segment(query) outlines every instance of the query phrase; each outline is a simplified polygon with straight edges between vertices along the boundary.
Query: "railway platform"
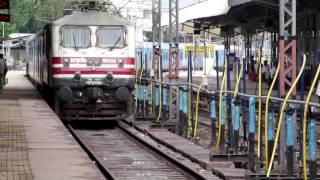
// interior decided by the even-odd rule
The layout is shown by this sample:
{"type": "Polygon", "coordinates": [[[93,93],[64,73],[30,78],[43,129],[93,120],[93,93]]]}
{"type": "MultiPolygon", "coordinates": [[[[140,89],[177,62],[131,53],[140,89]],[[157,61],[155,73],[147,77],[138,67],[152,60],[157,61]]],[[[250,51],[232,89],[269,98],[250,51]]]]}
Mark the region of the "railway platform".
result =
{"type": "Polygon", "coordinates": [[[10,71],[7,76],[10,81],[5,88],[3,93],[0,97],[0,179],[21,180],[29,180],[34,179],[38,180],[49,179],[59,180],[92,179],[104,179],[102,175],[71,135],[59,119],[44,100],[43,100],[34,86],[27,79],[24,72],[20,71],[10,71]]]}

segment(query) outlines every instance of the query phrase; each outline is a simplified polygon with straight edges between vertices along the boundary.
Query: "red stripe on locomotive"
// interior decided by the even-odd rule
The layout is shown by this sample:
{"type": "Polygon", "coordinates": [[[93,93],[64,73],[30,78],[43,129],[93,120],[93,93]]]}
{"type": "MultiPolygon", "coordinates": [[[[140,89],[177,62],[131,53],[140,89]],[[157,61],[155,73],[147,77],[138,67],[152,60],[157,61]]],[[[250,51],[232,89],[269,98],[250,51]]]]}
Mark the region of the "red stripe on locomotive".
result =
{"type": "Polygon", "coordinates": [[[52,68],[52,73],[55,74],[75,74],[76,72],[80,72],[80,74],[107,74],[108,72],[112,72],[112,74],[123,75],[135,75],[135,69],[133,68],[94,68],[96,69],[90,68],[69,68],[66,67],[62,68],[52,68]]]}
{"type": "MultiPolygon", "coordinates": [[[[124,60],[123,63],[126,64],[134,65],[135,63],[135,58],[127,57],[124,58],[120,57],[100,57],[102,60],[102,64],[118,64],[121,58],[122,59],[124,60]]],[[[53,57],[52,60],[52,64],[63,64],[63,58],[67,58],[72,61],[69,63],[76,64],[86,64],[86,61],[80,61],[81,59],[85,59],[89,57],[84,58],[78,57],[53,57]],[[79,59],[79,61],[76,60],[79,59]]]]}
{"type": "Polygon", "coordinates": [[[52,64],[62,64],[63,63],[62,58],[63,57],[52,57],[52,64]]]}

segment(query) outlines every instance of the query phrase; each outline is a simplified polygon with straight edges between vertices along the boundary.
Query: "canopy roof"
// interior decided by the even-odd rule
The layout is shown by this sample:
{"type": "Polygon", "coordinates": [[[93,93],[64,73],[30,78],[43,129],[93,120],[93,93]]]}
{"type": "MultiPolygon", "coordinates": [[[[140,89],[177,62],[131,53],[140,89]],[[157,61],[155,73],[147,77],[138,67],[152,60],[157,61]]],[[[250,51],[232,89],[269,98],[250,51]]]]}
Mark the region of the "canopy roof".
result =
{"type": "MultiPolygon", "coordinates": [[[[237,27],[241,27],[240,33],[248,33],[260,31],[278,31],[279,27],[279,0],[225,0],[228,1],[228,10],[226,13],[222,13],[215,15],[210,16],[206,16],[195,18],[188,21],[194,23],[193,26],[195,28],[200,28],[204,25],[211,27],[221,27],[221,33],[227,33],[237,27]]],[[[320,0],[297,0],[297,29],[300,29],[299,22],[305,20],[305,14],[313,14],[320,9],[320,0]]],[[[207,0],[210,2],[216,0],[207,0]]]]}

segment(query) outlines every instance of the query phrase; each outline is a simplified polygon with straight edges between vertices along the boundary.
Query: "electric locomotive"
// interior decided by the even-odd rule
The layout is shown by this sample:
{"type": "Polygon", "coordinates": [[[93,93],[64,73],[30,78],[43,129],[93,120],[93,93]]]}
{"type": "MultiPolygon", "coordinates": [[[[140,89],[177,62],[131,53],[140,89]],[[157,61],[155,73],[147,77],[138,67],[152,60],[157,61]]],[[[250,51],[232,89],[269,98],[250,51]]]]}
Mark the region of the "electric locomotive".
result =
{"type": "Polygon", "coordinates": [[[51,100],[55,111],[62,119],[71,120],[105,120],[119,118],[129,114],[132,100],[132,92],[134,88],[135,62],[135,30],[133,25],[129,22],[119,17],[111,15],[107,12],[99,11],[94,8],[74,12],[46,25],[40,32],[30,38],[27,43],[27,54],[28,58],[27,67],[27,75],[51,100]]]}

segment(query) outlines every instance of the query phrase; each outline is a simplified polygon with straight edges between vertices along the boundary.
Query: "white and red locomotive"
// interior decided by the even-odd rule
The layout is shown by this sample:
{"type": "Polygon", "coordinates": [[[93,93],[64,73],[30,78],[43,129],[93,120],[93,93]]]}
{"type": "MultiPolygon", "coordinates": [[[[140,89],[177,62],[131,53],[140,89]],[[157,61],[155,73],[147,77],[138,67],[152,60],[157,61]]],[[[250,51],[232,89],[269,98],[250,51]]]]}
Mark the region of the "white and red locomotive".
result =
{"type": "Polygon", "coordinates": [[[42,31],[31,37],[27,43],[27,74],[34,83],[47,95],[52,99],[53,106],[57,114],[65,119],[72,120],[86,120],[91,119],[100,120],[113,119],[127,114],[130,108],[131,93],[134,89],[135,61],[135,31],[134,26],[127,21],[106,12],[101,12],[93,10],[82,12],[75,12],[71,15],[67,15],[45,26],[42,31]]]}

